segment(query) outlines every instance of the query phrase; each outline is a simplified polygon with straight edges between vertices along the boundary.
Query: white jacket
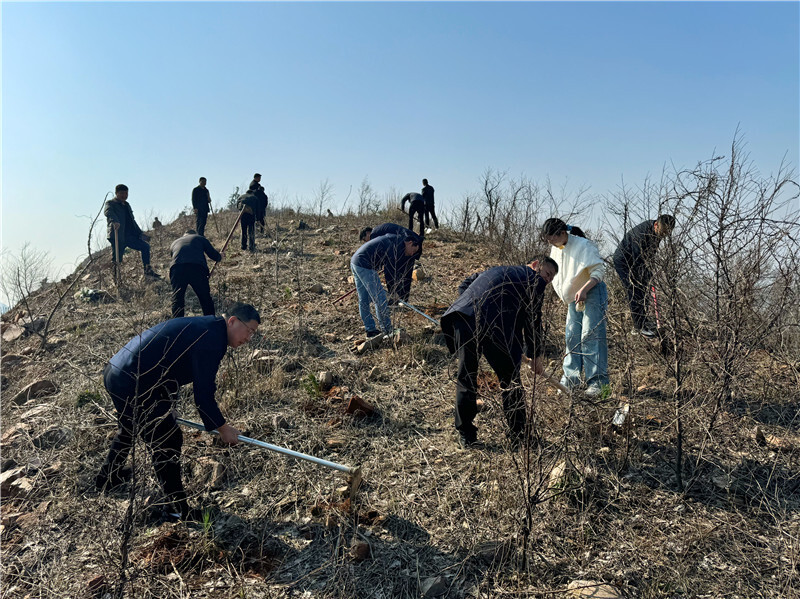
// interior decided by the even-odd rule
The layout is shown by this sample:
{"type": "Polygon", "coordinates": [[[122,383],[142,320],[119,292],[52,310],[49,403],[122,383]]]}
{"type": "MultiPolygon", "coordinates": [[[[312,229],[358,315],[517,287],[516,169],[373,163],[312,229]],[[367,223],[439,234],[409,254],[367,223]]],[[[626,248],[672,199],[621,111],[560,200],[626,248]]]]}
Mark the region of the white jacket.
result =
{"type": "Polygon", "coordinates": [[[591,241],[585,238],[568,234],[568,240],[563,249],[552,247],[550,256],[555,260],[559,267],[558,273],[552,282],[553,288],[561,300],[566,304],[573,303],[576,292],[592,277],[602,282],[604,275],[604,261],[600,255],[598,247],[591,241]]]}

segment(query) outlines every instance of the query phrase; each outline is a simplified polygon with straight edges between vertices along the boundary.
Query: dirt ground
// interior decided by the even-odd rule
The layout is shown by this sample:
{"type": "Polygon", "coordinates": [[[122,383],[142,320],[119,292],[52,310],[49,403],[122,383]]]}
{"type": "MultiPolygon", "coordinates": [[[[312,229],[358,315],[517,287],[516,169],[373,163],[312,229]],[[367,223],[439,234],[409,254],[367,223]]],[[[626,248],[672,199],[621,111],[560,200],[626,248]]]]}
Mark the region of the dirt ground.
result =
{"type": "MultiPolygon", "coordinates": [[[[284,212],[268,216],[268,234],[258,237],[256,254],[239,250],[238,229],[210,283],[218,311],[240,300],[259,308],[263,323],[249,345],[228,352],[218,374],[218,400],[228,419],[248,436],[363,470],[364,482],[351,501],[346,474],[249,445],[222,447],[209,434],[184,429],[184,478],[194,504],[206,510],[207,518],[199,524],[161,523],[151,515],[160,495],[143,445],[134,451],[135,482],[128,491],[104,497],[92,485],[115,428],[113,408],[102,387],[101,372],[106,361],[135,334],[169,317],[170,287],[166,281],[169,243],[193,223],[187,216],[153,233],[153,265],[165,280],[145,284],[138,253],[125,254],[121,288],[114,286],[108,250],[95,258],[56,310],[44,349],[36,333],[3,343],[1,597],[459,597],[566,597],[574,581],[589,581],[595,597],[800,597],[800,400],[797,369],[762,352],[731,402],[718,411],[709,391],[715,382],[698,374],[692,394],[678,397],[656,344],[632,336],[621,289],[610,278],[609,355],[612,394],[599,400],[559,395],[540,379],[525,376],[526,396],[538,443],[515,451],[508,446],[497,379],[484,362],[481,387],[485,408],[476,421],[485,449],[461,449],[452,423],[456,365],[434,324],[405,308],[393,310],[394,325],[408,336],[359,355],[352,347],[364,337],[355,295],[333,302],[352,289],[348,260],[359,244],[358,230],[402,215],[318,218],[284,212]],[[56,388],[28,398],[15,398],[28,384],[49,379],[56,388]],[[377,410],[371,417],[345,413],[354,395],[377,410]],[[108,298],[88,303],[72,295],[82,287],[108,291],[108,298]],[[679,415],[683,469],[675,475],[679,415]],[[627,404],[629,411],[619,426],[612,424],[616,411],[627,404]],[[332,387],[325,386],[321,372],[332,374],[332,387]]],[[[413,283],[410,302],[437,318],[455,298],[460,280],[495,263],[492,245],[443,228],[427,235],[421,262],[428,276],[413,283]]],[[[565,312],[548,290],[548,371],[559,377],[565,312]]],[[[33,316],[46,315],[72,277],[31,297],[33,316]]],[[[236,215],[224,211],[206,225],[210,241],[220,249],[236,215]]],[[[199,421],[187,386],[178,407],[183,418],[199,421]]],[[[187,315],[202,313],[191,290],[187,295],[187,315]]]]}

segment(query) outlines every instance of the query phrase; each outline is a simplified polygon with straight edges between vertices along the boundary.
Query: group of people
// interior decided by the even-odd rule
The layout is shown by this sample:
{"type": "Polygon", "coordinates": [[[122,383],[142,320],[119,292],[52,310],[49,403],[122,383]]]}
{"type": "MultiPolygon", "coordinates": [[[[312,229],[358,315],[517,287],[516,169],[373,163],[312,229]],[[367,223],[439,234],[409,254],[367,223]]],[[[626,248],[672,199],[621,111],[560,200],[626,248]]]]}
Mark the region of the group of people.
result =
{"type": "MultiPolygon", "coordinates": [[[[582,230],[556,217],[544,221],[540,238],[551,246],[550,256],[538,256],[522,266],[497,266],[466,278],[459,287],[459,296],[443,315],[440,322],[449,351],[459,357],[456,382],[455,423],[461,445],[467,447],[479,445],[474,419],[477,413],[477,379],[480,356],[484,356],[497,375],[500,382],[510,441],[517,446],[524,437],[526,412],[520,382],[520,371],[524,360],[538,374],[544,374],[544,347],[541,310],[545,287],[551,282],[558,297],[567,307],[562,386],[571,391],[586,385],[585,394],[590,397],[600,396],[609,381],[606,331],[607,289],[604,279],[605,263],[596,244],[587,238],[582,230]]],[[[421,256],[424,238],[399,225],[388,223],[360,231],[360,240],[365,242],[351,258],[351,268],[359,299],[359,312],[368,338],[392,332],[389,305],[397,300],[408,301],[413,262],[421,256]],[[389,296],[380,284],[382,270],[389,296]],[[373,307],[378,325],[370,312],[373,307]]],[[[613,262],[627,295],[636,333],[648,338],[657,336],[652,322],[647,319],[647,300],[654,256],[661,239],[671,234],[675,224],[674,216],[665,214],[637,225],[625,234],[614,253],[613,262]]]]}
{"type": "Polygon", "coordinates": [[[427,179],[422,180],[423,187],[420,193],[411,192],[404,195],[401,201],[401,209],[405,214],[405,204],[409,203],[408,216],[408,229],[413,230],[415,216],[419,224],[419,235],[423,236],[425,231],[425,227],[429,227],[432,219],[435,228],[439,229],[438,220],[435,212],[434,187],[430,186],[427,179]]]}
{"type": "MultiPolygon", "coordinates": [[[[480,446],[474,420],[478,412],[478,365],[482,354],[499,378],[510,443],[516,448],[526,437],[526,408],[520,379],[523,363],[543,375],[545,350],[542,307],[546,286],[551,283],[559,299],[568,306],[565,330],[566,349],[561,384],[571,390],[585,383],[587,396],[598,396],[608,381],[606,318],[608,295],[604,277],[604,262],[597,247],[579,228],[554,217],[544,222],[540,235],[551,247],[550,256],[537,256],[524,265],[494,267],[467,277],[458,288],[459,295],[439,321],[450,353],[457,355],[455,425],[462,447],[480,446]]],[[[164,516],[173,519],[197,518],[196,511],[189,507],[180,472],[182,435],[172,406],[182,384],[193,383],[194,400],[207,431],[216,431],[224,443],[237,444],[239,431],[226,422],[215,399],[217,371],[228,347],[237,348],[250,340],[261,322],[259,312],[250,304],[236,304],[227,315],[216,316],[210,295],[206,256],[218,262],[222,257],[202,234],[210,202],[203,177],[192,195],[199,231],[190,230],[171,244],[173,259],[169,272],[173,287],[172,318],[137,335],[109,360],[102,377],[118,414],[118,430],[95,482],[98,489],[106,492],[129,481],[133,472],[124,466],[137,433],[150,451],[157,477],[165,493],[164,516]],[[203,317],[184,317],[183,299],[188,285],[195,289],[203,310],[203,317]]],[[[406,194],[402,201],[411,200],[409,228],[392,223],[363,228],[358,237],[363,243],[353,255],[350,264],[358,298],[359,311],[367,338],[392,332],[390,303],[408,302],[414,262],[421,257],[424,240],[423,216],[419,216],[421,234],[413,232],[413,215],[420,215],[419,195],[425,215],[438,227],[433,204],[433,188],[422,180],[430,195],[406,194]]],[[[676,220],[669,214],[639,224],[624,235],[612,259],[627,294],[636,332],[648,338],[656,334],[647,317],[647,300],[654,256],[660,240],[672,233],[676,220]]],[[[128,187],[120,184],[106,209],[115,262],[126,247],[140,250],[148,277],[150,249],[127,204],[128,187]]],[[[261,213],[244,201],[242,215],[243,249],[261,213]]],[[[257,173],[246,196],[267,200],[257,173]]]]}

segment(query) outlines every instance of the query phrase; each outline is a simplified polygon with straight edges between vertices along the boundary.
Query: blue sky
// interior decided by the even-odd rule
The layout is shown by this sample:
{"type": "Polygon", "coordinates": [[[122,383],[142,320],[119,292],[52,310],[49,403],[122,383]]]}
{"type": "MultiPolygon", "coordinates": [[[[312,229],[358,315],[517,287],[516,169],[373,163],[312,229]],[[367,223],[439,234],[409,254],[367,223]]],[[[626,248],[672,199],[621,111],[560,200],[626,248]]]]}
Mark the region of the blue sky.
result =
{"type": "Polygon", "coordinates": [[[216,204],[259,171],[270,195],[292,205],[309,204],[321,181],[328,179],[334,189],[333,210],[343,203],[352,185],[351,205],[361,180],[367,175],[376,191],[418,191],[423,176],[436,188],[439,213],[477,189],[480,174],[488,167],[576,188],[585,186],[599,196],[613,191],[623,178],[633,186],[668,164],[690,166],[728,148],[738,125],[754,163],[768,174],[785,158],[796,169],[799,143],[800,3],[517,2],[279,3],[264,2],[2,3],[2,248],[14,252],[26,241],[54,255],[54,266],[69,269],[86,254],[87,215],[96,215],[105,194],[121,181],[130,186],[130,201],[141,224],[154,214],[170,219],[189,203],[191,189],[203,174],[216,204]]]}

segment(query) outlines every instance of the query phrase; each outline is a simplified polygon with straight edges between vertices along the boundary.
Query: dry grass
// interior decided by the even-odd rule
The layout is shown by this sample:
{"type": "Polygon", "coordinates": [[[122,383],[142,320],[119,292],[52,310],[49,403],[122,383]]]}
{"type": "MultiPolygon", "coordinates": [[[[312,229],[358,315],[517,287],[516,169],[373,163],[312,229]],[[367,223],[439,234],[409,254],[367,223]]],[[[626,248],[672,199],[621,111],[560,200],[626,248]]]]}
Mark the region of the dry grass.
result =
{"type": "MultiPolygon", "coordinates": [[[[676,431],[672,384],[654,347],[630,336],[620,289],[611,284],[609,327],[613,396],[605,401],[568,400],[540,384],[525,383],[541,443],[530,451],[512,452],[506,445],[499,393],[490,370],[484,378],[486,409],[476,420],[487,449],[466,452],[456,445],[452,419],[455,363],[422,317],[407,311],[395,312],[395,322],[412,336],[409,344],[355,356],[350,335],[363,335],[354,296],[334,306],[330,302],[348,290],[349,261],[362,221],[323,217],[323,231],[297,231],[297,216],[279,215],[281,243],[277,255],[261,237],[257,255],[239,251],[235,237],[211,283],[218,309],[241,299],[259,307],[264,321],[252,345],[228,354],[218,376],[220,402],[230,420],[248,435],[337,462],[363,466],[365,483],[353,504],[339,490],[348,482],[341,473],[244,445],[223,449],[208,435],[185,430],[185,481],[195,503],[208,508],[213,518],[207,526],[157,525],[148,519],[148,508],[159,496],[143,447],[136,454],[137,481],[132,496],[99,496],[90,488],[115,426],[99,375],[106,360],[137,332],[168,317],[169,284],[140,285],[136,255],[126,257],[124,301],[90,307],[70,298],[57,316],[51,346],[2,372],[9,379],[2,405],[3,433],[22,420],[29,428],[2,445],[3,468],[27,465],[34,489],[26,495],[2,500],[2,597],[90,597],[89,581],[104,576],[93,588],[130,597],[419,597],[425,579],[442,576],[448,597],[559,597],[572,579],[591,579],[614,584],[629,597],[800,597],[800,424],[796,373],[762,354],[710,430],[712,381],[697,371],[681,407],[684,424],[684,490],[677,491],[674,468],[676,431]],[[58,395],[19,406],[8,401],[18,389],[38,378],[50,378],[59,385],[58,395]],[[347,393],[354,393],[379,409],[378,417],[363,420],[343,414],[347,393]],[[33,443],[39,434],[53,426],[69,428],[72,437],[63,445],[46,449],[33,443]],[[325,395],[308,386],[308,376],[332,370],[337,389],[325,395]],[[250,356],[253,349],[272,350],[275,360],[270,370],[259,374],[250,356]],[[631,403],[630,426],[618,430],[609,423],[618,404],[631,403]],[[122,569],[123,526],[130,506],[133,525],[127,566],[122,569]],[[207,460],[220,461],[226,473],[217,487],[209,486],[207,460]],[[564,461],[568,475],[551,485],[549,472],[564,461]],[[306,290],[316,281],[326,288],[322,297],[306,290]],[[45,406],[39,415],[22,416],[36,405],[45,406]]],[[[451,302],[462,277],[494,264],[492,248],[442,230],[431,236],[423,261],[432,279],[412,286],[412,303],[440,309],[451,302]]],[[[552,364],[558,368],[564,314],[553,300],[546,306],[552,364]]],[[[154,245],[155,268],[166,275],[168,240],[187,226],[176,221],[154,245]]],[[[32,339],[3,344],[3,353],[20,353],[32,339]]],[[[196,421],[188,387],[179,411],[196,421]]],[[[233,223],[233,214],[218,214],[223,232],[233,223]]],[[[200,310],[189,292],[186,313],[200,310]]],[[[209,222],[212,244],[222,245],[209,222]]],[[[86,285],[99,286],[98,273],[86,285]]]]}

